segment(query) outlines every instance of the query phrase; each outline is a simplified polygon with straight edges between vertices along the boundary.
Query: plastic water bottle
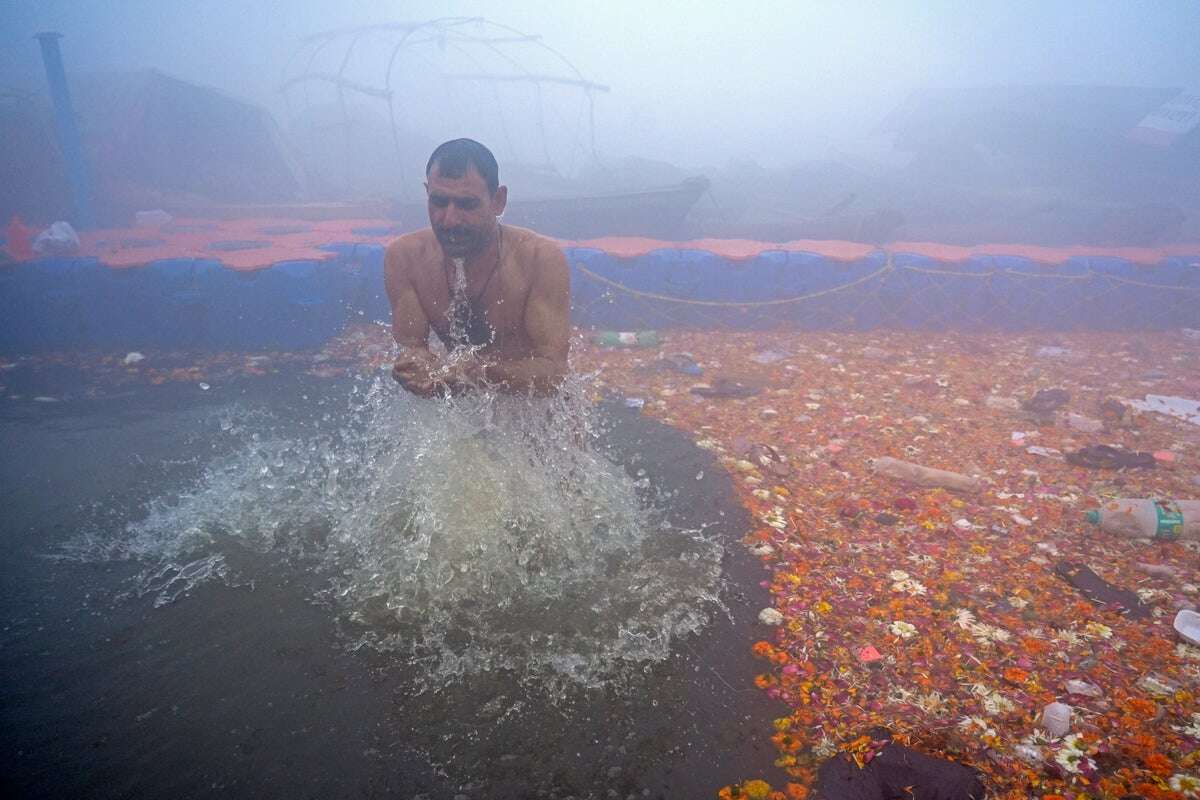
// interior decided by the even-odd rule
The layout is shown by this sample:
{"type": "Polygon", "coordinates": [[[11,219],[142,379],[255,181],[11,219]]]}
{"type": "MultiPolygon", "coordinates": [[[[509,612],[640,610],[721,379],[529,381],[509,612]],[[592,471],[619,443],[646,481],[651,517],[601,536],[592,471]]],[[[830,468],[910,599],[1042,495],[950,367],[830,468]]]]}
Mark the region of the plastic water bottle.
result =
{"type": "Polygon", "coordinates": [[[1200,500],[1164,500],[1133,498],[1119,498],[1107,502],[1099,509],[1087,512],[1086,519],[1107,532],[1130,538],[1153,538],[1167,540],[1184,539],[1200,539],[1200,500]]]}
{"type": "Polygon", "coordinates": [[[593,340],[596,345],[604,347],[651,347],[658,346],[660,342],[657,332],[653,330],[641,330],[639,331],[600,331],[595,334],[593,340]]]}

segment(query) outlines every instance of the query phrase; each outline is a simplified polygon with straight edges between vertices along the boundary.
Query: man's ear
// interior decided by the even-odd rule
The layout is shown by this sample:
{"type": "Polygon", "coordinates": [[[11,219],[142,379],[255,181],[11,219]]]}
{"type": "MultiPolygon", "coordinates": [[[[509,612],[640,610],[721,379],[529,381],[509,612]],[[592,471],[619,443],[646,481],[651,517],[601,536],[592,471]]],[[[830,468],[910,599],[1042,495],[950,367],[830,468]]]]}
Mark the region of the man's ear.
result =
{"type": "Polygon", "coordinates": [[[495,216],[501,216],[506,208],[507,200],[507,186],[501,185],[492,197],[492,211],[495,216]]]}

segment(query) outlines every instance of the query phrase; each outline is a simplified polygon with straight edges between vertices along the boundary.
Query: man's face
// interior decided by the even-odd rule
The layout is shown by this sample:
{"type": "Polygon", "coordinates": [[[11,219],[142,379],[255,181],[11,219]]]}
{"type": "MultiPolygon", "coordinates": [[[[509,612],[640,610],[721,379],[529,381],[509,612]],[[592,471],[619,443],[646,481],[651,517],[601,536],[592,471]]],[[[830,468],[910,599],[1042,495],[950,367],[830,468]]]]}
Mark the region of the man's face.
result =
{"type": "Polygon", "coordinates": [[[495,229],[497,217],[503,212],[506,201],[507,187],[499,186],[495,194],[490,194],[483,178],[473,166],[469,166],[461,177],[448,177],[441,174],[439,165],[435,164],[427,179],[428,210],[432,228],[446,256],[452,258],[467,258],[478,254],[486,248],[495,229]]]}

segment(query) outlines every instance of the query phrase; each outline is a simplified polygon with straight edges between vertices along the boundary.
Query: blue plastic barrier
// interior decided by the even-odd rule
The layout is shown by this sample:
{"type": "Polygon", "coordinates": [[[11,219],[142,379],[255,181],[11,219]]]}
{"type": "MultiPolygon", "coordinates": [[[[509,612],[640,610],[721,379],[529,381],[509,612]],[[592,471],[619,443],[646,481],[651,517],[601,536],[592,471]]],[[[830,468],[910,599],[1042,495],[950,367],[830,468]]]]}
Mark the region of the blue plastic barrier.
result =
{"type": "MultiPolygon", "coordinates": [[[[890,327],[913,329],[1107,329],[1200,327],[1200,258],[1170,258],[1150,268],[1113,257],[1076,257],[1054,268],[1015,255],[979,255],[959,264],[946,264],[918,254],[875,252],[857,262],[840,263],[806,252],[768,251],[745,261],[730,261],[704,250],[667,248],[624,260],[593,248],[567,248],[571,268],[573,323],[585,327],[624,329],[686,327],[748,329],[794,328],[848,330],[890,327]]],[[[0,267],[0,351],[12,353],[81,348],[298,349],[318,347],[352,321],[390,321],[390,312],[383,284],[384,249],[381,245],[330,244],[333,259],[285,261],[254,272],[224,268],[218,257],[160,260],[143,267],[112,269],[91,258],[57,258],[0,267]]]]}

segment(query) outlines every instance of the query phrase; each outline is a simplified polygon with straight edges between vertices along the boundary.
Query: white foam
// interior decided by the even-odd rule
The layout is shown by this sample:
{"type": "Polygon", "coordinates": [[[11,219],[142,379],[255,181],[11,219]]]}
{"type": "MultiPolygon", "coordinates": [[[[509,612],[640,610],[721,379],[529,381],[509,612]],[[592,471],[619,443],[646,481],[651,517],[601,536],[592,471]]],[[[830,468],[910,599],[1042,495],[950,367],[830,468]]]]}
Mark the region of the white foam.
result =
{"type": "Polygon", "coordinates": [[[174,496],[160,496],[149,504],[145,518],[114,534],[96,530],[74,542],[75,557],[146,561],[138,593],[155,593],[157,604],[175,602],[205,580],[232,580],[222,549],[230,545],[283,554],[290,568],[326,570],[330,597],[355,647],[371,646],[422,665],[429,686],[485,670],[512,670],[519,679],[599,687],[631,664],[666,658],[674,638],[702,628],[719,592],[721,545],[701,532],[671,529],[663,514],[638,494],[646,482],[631,478],[592,444],[602,432],[578,380],[565,397],[535,401],[478,394],[442,401],[420,401],[406,395],[381,377],[357,387],[347,410],[305,420],[274,419],[257,410],[230,409],[213,422],[212,436],[245,441],[230,454],[214,458],[196,483],[174,496]]]}

